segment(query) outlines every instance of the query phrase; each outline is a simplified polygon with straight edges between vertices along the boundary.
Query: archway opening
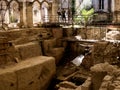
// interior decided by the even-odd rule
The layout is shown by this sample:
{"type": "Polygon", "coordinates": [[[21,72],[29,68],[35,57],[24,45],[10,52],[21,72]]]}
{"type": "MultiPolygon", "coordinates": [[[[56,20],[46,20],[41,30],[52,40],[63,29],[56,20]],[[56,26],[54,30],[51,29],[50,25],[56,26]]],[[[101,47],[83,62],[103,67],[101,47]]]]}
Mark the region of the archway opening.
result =
{"type": "Polygon", "coordinates": [[[10,4],[10,13],[9,11],[10,17],[10,22],[11,26],[9,27],[17,27],[17,25],[20,21],[20,16],[19,5],[17,1],[12,1],[10,4]]]}
{"type": "Polygon", "coordinates": [[[33,24],[34,26],[38,25],[41,21],[41,14],[40,5],[36,0],[33,4],[33,24]]]}
{"type": "Polygon", "coordinates": [[[49,22],[49,16],[48,12],[49,6],[47,2],[43,2],[41,7],[42,15],[42,21],[45,22],[49,22]]]}

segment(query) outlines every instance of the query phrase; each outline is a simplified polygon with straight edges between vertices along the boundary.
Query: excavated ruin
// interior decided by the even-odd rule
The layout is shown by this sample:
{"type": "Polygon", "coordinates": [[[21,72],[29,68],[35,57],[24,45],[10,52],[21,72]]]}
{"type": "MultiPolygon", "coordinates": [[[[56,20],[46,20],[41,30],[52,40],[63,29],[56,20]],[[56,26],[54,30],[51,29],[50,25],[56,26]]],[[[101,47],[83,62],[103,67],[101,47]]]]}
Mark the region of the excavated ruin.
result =
{"type": "Polygon", "coordinates": [[[29,29],[29,28],[23,30],[23,29],[16,30],[2,31],[0,33],[0,86],[0,90],[109,90],[120,89],[119,86],[119,78],[120,50],[120,42],[118,36],[119,33],[113,33],[115,35],[111,35],[112,40],[110,40],[110,35],[105,33],[100,36],[101,35],[100,30],[101,29],[97,27],[93,29],[94,28],[88,27],[88,30],[89,34],[87,34],[89,39],[83,39],[84,37],[84,32],[82,32],[85,28],[81,28],[77,30],[76,35],[72,33],[74,33],[75,32],[71,30],[73,29],[66,28],[62,29],[61,27],[56,28],[33,28],[29,29]],[[95,37],[93,32],[97,33],[95,37]],[[98,39],[94,39],[94,37],[96,38],[98,39]],[[82,31],[80,30],[83,29],[82,31]],[[117,35],[116,37],[115,34],[117,35]]]}

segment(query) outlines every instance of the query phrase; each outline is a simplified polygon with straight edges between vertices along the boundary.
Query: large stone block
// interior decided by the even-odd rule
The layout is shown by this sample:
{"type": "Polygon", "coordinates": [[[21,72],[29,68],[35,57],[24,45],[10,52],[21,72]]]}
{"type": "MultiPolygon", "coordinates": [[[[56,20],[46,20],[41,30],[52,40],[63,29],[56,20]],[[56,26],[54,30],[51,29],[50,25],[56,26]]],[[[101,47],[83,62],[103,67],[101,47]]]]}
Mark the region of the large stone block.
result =
{"type": "Polygon", "coordinates": [[[14,72],[9,69],[5,70],[7,69],[0,69],[0,90],[17,90],[17,76],[14,72]]]}
{"type": "Polygon", "coordinates": [[[56,38],[62,38],[63,36],[63,32],[62,28],[54,28],[52,29],[53,37],[56,38]]]}
{"type": "Polygon", "coordinates": [[[64,48],[62,47],[58,47],[60,48],[52,48],[49,54],[48,55],[48,56],[52,56],[55,57],[56,63],[57,65],[62,58],[64,53],[64,48]]]}
{"type": "Polygon", "coordinates": [[[43,53],[46,55],[52,48],[56,46],[56,39],[54,38],[52,39],[44,40],[42,44],[43,48],[42,46],[43,49],[43,53]]]}
{"type": "Polygon", "coordinates": [[[22,60],[33,57],[37,56],[42,55],[42,51],[39,43],[37,42],[31,42],[29,43],[28,43],[20,45],[16,45],[15,47],[17,52],[15,53],[19,53],[17,55],[19,56],[15,56],[21,59],[22,60]]]}
{"type": "Polygon", "coordinates": [[[55,61],[56,60],[52,57],[39,56],[37,57],[31,58],[28,60],[22,61],[17,64],[13,66],[5,67],[7,68],[0,69],[0,90],[46,90],[50,82],[50,81],[54,75],[56,70],[55,61]]]}
{"type": "Polygon", "coordinates": [[[20,69],[16,71],[16,72],[18,76],[18,90],[43,90],[47,87],[49,82],[51,78],[55,72],[55,65],[54,60],[53,58],[43,57],[35,57],[37,58],[32,58],[28,61],[20,63],[18,67],[16,68],[20,69]]]}

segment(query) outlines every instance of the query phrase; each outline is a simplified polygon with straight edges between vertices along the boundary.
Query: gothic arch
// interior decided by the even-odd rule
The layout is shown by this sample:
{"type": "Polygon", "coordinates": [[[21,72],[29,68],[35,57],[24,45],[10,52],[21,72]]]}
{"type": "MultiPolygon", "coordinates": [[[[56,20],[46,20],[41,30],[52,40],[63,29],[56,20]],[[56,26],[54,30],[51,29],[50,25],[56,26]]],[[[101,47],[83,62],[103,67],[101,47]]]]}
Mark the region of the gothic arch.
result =
{"type": "Polygon", "coordinates": [[[3,23],[7,23],[7,18],[6,20],[7,16],[8,5],[8,1],[6,0],[0,0],[0,22],[1,26],[3,23]]]}
{"type": "Polygon", "coordinates": [[[41,11],[40,2],[37,0],[35,0],[33,3],[33,25],[34,25],[41,22],[41,11]]]}
{"type": "Polygon", "coordinates": [[[20,6],[18,1],[16,0],[11,0],[9,4],[9,13],[10,19],[10,23],[19,23],[20,21],[20,13],[19,8],[20,6]]]}
{"type": "Polygon", "coordinates": [[[41,13],[42,21],[44,22],[48,22],[49,20],[49,11],[48,13],[49,6],[48,2],[45,1],[41,3],[41,13]]]}

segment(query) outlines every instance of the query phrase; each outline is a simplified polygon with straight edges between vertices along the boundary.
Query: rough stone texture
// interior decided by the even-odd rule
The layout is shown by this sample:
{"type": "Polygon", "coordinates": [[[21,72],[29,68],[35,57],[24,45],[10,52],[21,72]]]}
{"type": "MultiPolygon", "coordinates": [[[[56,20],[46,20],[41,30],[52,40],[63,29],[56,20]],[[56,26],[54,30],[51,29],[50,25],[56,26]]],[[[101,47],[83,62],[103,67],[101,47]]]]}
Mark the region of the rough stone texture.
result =
{"type": "Polygon", "coordinates": [[[19,58],[21,60],[22,60],[33,57],[37,56],[42,55],[41,47],[39,43],[37,42],[30,42],[28,43],[19,45],[15,45],[16,53],[14,53],[19,55],[15,57],[19,58]]]}
{"type": "Polygon", "coordinates": [[[106,34],[106,39],[111,40],[120,40],[120,31],[116,30],[110,30],[112,31],[108,31],[106,34]]]}
{"type": "Polygon", "coordinates": [[[17,75],[12,71],[7,70],[3,69],[0,69],[0,90],[17,90],[17,75]],[[4,71],[3,72],[3,70],[4,70],[4,71]]]}
{"type": "MultiPolygon", "coordinates": [[[[95,39],[96,40],[101,39],[105,37],[105,28],[103,26],[102,29],[99,27],[89,27],[88,25],[87,30],[87,38],[90,39],[95,39]]],[[[82,29],[81,27],[78,31],[77,29],[77,33],[79,36],[80,34],[83,40],[85,38],[85,34],[83,33],[86,33],[85,30],[84,26],[82,29]]]]}
{"type": "Polygon", "coordinates": [[[92,90],[99,90],[100,87],[103,79],[106,74],[105,72],[93,72],[92,75],[92,88],[93,86],[92,90]]]}
{"type": "Polygon", "coordinates": [[[56,39],[54,38],[52,39],[44,40],[42,45],[43,47],[42,46],[44,54],[44,55],[48,55],[46,54],[49,53],[51,49],[55,47],[56,45],[56,39]]]}
{"type": "Polygon", "coordinates": [[[51,79],[55,73],[55,59],[53,57],[37,56],[39,57],[35,57],[28,60],[22,61],[14,66],[9,66],[5,68],[1,69],[0,70],[0,90],[46,90],[49,84],[51,79]]]}
{"type": "Polygon", "coordinates": [[[104,62],[104,58],[103,60],[104,56],[103,58],[104,54],[103,52],[105,48],[105,47],[107,44],[107,42],[96,42],[94,45],[93,52],[94,64],[100,63],[104,62]]]}
{"type": "Polygon", "coordinates": [[[83,68],[89,69],[90,69],[90,68],[93,64],[93,60],[92,55],[86,55],[81,64],[83,66],[85,67],[83,68]]]}
{"type": "Polygon", "coordinates": [[[69,37],[73,36],[73,32],[72,28],[65,27],[64,29],[63,27],[63,37],[69,37]]]}
{"type": "Polygon", "coordinates": [[[53,37],[58,39],[60,38],[63,38],[63,32],[62,28],[54,28],[52,29],[53,37]]]}
{"type": "Polygon", "coordinates": [[[47,55],[50,56],[48,55],[55,57],[56,61],[56,63],[57,65],[62,58],[64,53],[64,48],[63,47],[59,47],[57,48],[53,48],[51,49],[49,54],[47,55]]]}
{"type": "Polygon", "coordinates": [[[119,63],[119,59],[120,53],[119,54],[120,50],[120,43],[116,43],[103,41],[104,42],[97,42],[94,44],[93,55],[94,60],[94,64],[100,63],[107,62],[111,64],[115,64],[119,63]]]}
{"type": "Polygon", "coordinates": [[[10,45],[7,38],[5,37],[0,37],[0,65],[4,65],[9,62],[10,62],[8,58],[9,55],[7,54],[9,54],[8,49],[10,46],[10,45]]]}
{"type": "Polygon", "coordinates": [[[91,86],[92,82],[91,83],[91,78],[88,78],[81,86],[81,90],[91,90],[91,86]]]}
{"type": "Polygon", "coordinates": [[[82,90],[81,87],[82,86],[78,86],[75,90],[82,90]]]}
{"type": "Polygon", "coordinates": [[[56,86],[58,87],[62,87],[72,89],[76,89],[78,87],[73,83],[68,81],[64,81],[60,83],[56,86]]]}

